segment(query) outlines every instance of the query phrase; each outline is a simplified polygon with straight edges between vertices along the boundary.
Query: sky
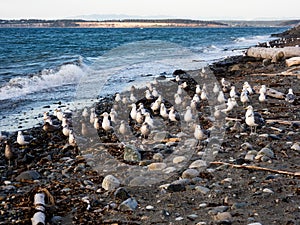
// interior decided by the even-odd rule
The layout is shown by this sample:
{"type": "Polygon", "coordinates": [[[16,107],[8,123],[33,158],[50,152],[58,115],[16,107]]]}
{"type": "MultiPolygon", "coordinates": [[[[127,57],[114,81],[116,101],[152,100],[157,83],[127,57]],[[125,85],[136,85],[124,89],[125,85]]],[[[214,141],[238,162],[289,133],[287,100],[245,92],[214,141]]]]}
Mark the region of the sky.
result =
{"type": "Polygon", "coordinates": [[[218,19],[225,20],[241,19],[245,20],[264,19],[268,20],[279,19],[300,19],[300,0],[294,0],[276,1],[274,0],[0,0],[0,19],[54,19],[77,18],[79,16],[95,14],[102,15],[116,15],[116,17],[121,14],[133,17],[154,18],[178,18],[197,19],[214,20],[218,19]]]}

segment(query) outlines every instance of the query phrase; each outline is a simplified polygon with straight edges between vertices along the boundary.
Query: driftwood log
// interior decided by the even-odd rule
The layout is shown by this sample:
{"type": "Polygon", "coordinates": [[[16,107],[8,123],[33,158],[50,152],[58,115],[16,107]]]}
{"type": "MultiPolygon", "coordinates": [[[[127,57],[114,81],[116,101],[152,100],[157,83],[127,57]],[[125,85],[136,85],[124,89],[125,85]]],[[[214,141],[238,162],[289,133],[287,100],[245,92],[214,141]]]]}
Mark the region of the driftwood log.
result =
{"type": "Polygon", "coordinates": [[[266,59],[271,59],[273,63],[274,62],[277,62],[285,58],[297,57],[300,56],[300,47],[292,47],[276,48],[272,48],[256,47],[252,47],[247,50],[246,55],[252,57],[266,59]]]}
{"type": "MultiPolygon", "coordinates": [[[[283,99],[285,98],[285,94],[276,90],[271,88],[267,88],[266,95],[271,97],[279,99],[283,99]]],[[[261,87],[260,85],[256,85],[258,86],[254,86],[253,88],[256,93],[259,93],[259,91],[261,87]]]]}
{"type": "Polygon", "coordinates": [[[43,193],[36,193],[34,197],[34,204],[36,212],[32,218],[31,217],[32,225],[45,225],[45,194],[43,193]]]}
{"type": "Polygon", "coordinates": [[[286,59],[286,64],[289,68],[290,67],[294,65],[300,65],[300,57],[291,57],[293,58],[286,59]]]}

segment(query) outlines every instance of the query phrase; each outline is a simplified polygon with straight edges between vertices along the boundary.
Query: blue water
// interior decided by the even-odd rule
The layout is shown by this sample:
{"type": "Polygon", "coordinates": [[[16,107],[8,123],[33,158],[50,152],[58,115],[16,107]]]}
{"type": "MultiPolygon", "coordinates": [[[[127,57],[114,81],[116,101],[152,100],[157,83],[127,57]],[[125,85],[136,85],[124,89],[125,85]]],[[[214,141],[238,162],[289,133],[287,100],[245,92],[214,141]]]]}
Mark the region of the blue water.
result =
{"type": "MultiPolygon", "coordinates": [[[[155,77],[161,74],[169,75],[176,69],[195,69],[228,56],[242,54],[245,48],[269,40],[272,33],[282,32],[288,28],[179,28],[157,29],[58,29],[54,28],[46,29],[34,29],[22,28],[0,29],[0,130],[16,130],[20,123],[20,118],[25,115],[26,119],[35,118],[34,122],[39,122],[39,115],[34,115],[47,105],[51,105],[59,101],[67,104],[73,100],[76,89],[81,80],[92,75],[106,82],[106,87],[99,91],[99,95],[110,92],[118,91],[120,86],[124,87],[126,83],[132,85],[133,80],[140,82],[146,79],[145,75],[151,74],[155,77]]],[[[26,124],[22,124],[23,129],[26,124]]]]}

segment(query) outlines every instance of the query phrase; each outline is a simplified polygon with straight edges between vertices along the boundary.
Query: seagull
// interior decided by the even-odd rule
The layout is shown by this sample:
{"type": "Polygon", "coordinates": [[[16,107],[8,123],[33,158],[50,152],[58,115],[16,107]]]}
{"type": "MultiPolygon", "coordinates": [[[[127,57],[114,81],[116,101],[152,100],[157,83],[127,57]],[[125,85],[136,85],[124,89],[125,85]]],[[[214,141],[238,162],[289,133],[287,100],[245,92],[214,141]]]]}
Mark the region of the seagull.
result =
{"type": "Polygon", "coordinates": [[[109,114],[106,112],[105,112],[102,114],[100,115],[103,116],[103,120],[101,126],[102,124],[102,128],[106,131],[108,131],[112,129],[110,121],[108,117],[109,117],[109,114]]]}
{"type": "Polygon", "coordinates": [[[181,84],[180,85],[182,89],[188,88],[186,87],[188,86],[186,82],[184,82],[181,84]]]}
{"type": "Polygon", "coordinates": [[[100,119],[96,116],[95,116],[93,125],[96,130],[99,130],[101,127],[99,120],[100,119]]]}
{"type": "Polygon", "coordinates": [[[6,140],[5,142],[5,157],[8,161],[8,165],[10,168],[11,161],[14,157],[14,154],[10,145],[6,140]]]}
{"type": "Polygon", "coordinates": [[[214,83],[213,92],[215,94],[219,94],[220,89],[219,88],[218,84],[216,82],[214,83]]]}
{"type": "Polygon", "coordinates": [[[17,143],[20,145],[26,145],[30,143],[26,140],[25,141],[25,137],[22,132],[23,131],[18,131],[17,139],[17,143]]]}
{"type": "Polygon", "coordinates": [[[112,108],[109,115],[112,122],[116,123],[117,111],[116,113],[115,109],[112,108]]]}
{"type": "Polygon", "coordinates": [[[248,95],[246,90],[244,90],[241,92],[240,99],[240,100],[243,104],[243,106],[244,106],[246,102],[250,102],[248,95]]]}
{"type": "Polygon", "coordinates": [[[296,97],[293,93],[293,92],[292,88],[289,88],[288,93],[285,98],[285,102],[286,101],[289,103],[293,103],[295,101],[296,97]]]}
{"type": "Polygon", "coordinates": [[[90,123],[93,124],[94,124],[94,121],[96,116],[95,112],[95,108],[91,108],[90,113],[90,123]]]}
{"type": "Polygon", "coordinates": [[[68,125],[64,125],[66,126],[63,126],[62,132],[64,135],[65,136],[69,136],[70,130],[68,125]]]}
{"type": "Polygon", "coordinates": [[[141,111],[137,111],[136,115],[136,119],[135,119],[137,123],[142,124],[144,121],[144,117],[141,111]]]}
{"type": "Polygon", "coordinates": [[[243,88],[242,89],[247,91],[249,95],[253,94],[253,90],[250,84],[246,81],[245,81],[243,85],[243,88]]]}
{"type": "Polygon", "coordinates": [[[251,130],[251,135],[253,132],[252,128],[254,127],[254,133],[256,133],[256,130],[257,126],[261,126],[265,124],[265,122],[261,115],[258,113],[253,111],[253,108],[250,104],[249,106],[245,108],[247,109],[245,116],[245,121],[248,126],[250,126],[251,130]]]}
{"type": "Polygon", "coordinates": [[[237,96],[235,89],[235,86],[231,86],[231,89],[229,94],[230,98],[236,98],[237,96]]]}
{"type": "Polygon", "coordinates": [[[217,99],[219,103],[224,103],[226,100],[224,94],[224,92],[223,91],[219,91],[219,93],[217,99]]]}
{"type": "Polygon", "coordinates": [[[176,105],[180,105],[182,102],[182,100],[179,94],[175,93],[174,97],[175,99],[175,103],[176,105]]]}
{"type": "Polygon", "coordinates": [[[129,98],[132,103],[135,103],[137,100],[135,96],[134,97],[134,93],[131,93],[130,96],[130,98],[129,98]]]}
{"type": "Polygon", "coordinates": [[[229,98],[227,103],[227,107],[228,108],[221,110],[222,112],[227,113],[231,111],[232,111],[232,110],[235,106],[239,106],[238,105],[235,98],[229,98]]]}
{"type": "Polygon", "coordinates": [[[141,127],[140,130],[141,134],[143,138],[148,138],[148,137],[151,132],[151,128],[149,124],[146,123],[148,122],[144,122],[141,127]]]}
{"type": "Polygon", "coordinates": [[[201,141],[207,139],[209,136],[209,132],[205,130],[202,129],[200,125],[196,125],[194,133],[194,137],[199,141],[201,141]]]}
{"type": "Polygon", "coordinates": [[[45,132],[50,133],[52,133],[59,130],[60,128],[50,124],[47,122],[45,122],[42,128],[45,132]]]}
{"type": "Polygon", "coordinates": [[[88,118],[89,114],[88,111],[89,110],[85,107],[82,112],[82,115],[85,119],[88,118]]]}
{"type": "Polygon", "coordinates": [[[73,146],[74,148],[76,145],[76,141],[75,137],[73,133],[73,130],[70,130],[69,135],[68,141],[69,145],[73,146]]]}
{"type": "Polygon", "coordinates": [[[56,109],[54,110],[54,114],[60,122],[61,120],[62,122],[63,116],[63,111],[62,113],[61,109],[56,109]]]}
{"type": "Polygon", "coordinates": [[[130,127],[126,125],[124,120],[121,120],[120,124],[121,123],[119,128],[119,132],[123,135],[125,135],[129,133],[130,129],[130,127]]]}
{"type": "Polygon", "coordinates": [[[122,101],[121,100],[121,97],[119,93],[116,93],[115,97],[115,101],[118,102],[122,101]]]}
{"type": "Polygon", "coordinates": [[[160,108],[160,115],[165,119],[166,119],[170,116],[169,115],[165,106],[164,103],[161,103],[160,108]]]}
{"type": "Polygon", "coordinates": [[[266,100],[266,96],[264,92],[260,92],[260,94],[258,100],[261,102],[265,102],[266,100]]]}
{"type": "Polygon", "coordinates": [[[131,109],[130,113],[130,117],[134,120],[136,120],[137,110],[137,108],[135,107],[137,107],[135,103],[134,103],[130,105],[132,109],[131,109]]]}
{"type": "Polygon", "coordinates": [[[267,90],[266,85],[262,85],[259,91],[259,93],[263,93],[266,94],[267,90]]]}
{"type": "Polygon", "coordinates": [[[225,78],[222,78],[221,81],[222,88],[223,92],[229,92],[231,85],[231,83],[230,82],[225,80],[225,78]]]}
{"type": "Polygon", "coordinates": [[[197,103],[201,102],[200,101],[200,99],[198,95],[196,94],[195,93],[192,99],[193,100],[197,103]]]}
{"type": "Polygon", "coordinates": [[[152,96],[157,97],[158,97],[159,94],[155,87],[153,87],[152,90],[152,96]]]}
{"type": "Polygon", "coordinates": [[[151,104],[151,110],[154,112],[152,113],[157,113],[157,112],[160,108],[161,101],[159,99],[159,98],[156,100],[154,100],[156,101],[151,104]]]}
{"type": "Polygon", "coordinates": [[[207,93],[208,92],[204,89],[203,88],[200,96],[201,100],[202,100],[204,101],[208,99],[207,93]]]}
{"type": "Polygon", "coordinates": [[[94,129],[92,127],[88,127],[84,121],[81,121],[81,134],[86,137],[89,137],[95,133],[94,129]]]}
{"type": "Polygon", "coordinates": [[[201,89],[199,84],[197,84],[196,87],[195,93],[199,95],[201,94],[201,89]]]}
{"type": "Polygon", "coordinates": [[[179,116],[178,112],[175,111],[174,106],[172,106],[169,113],[169,120],[173,122],[176,122],[180,120],[180,116],[179,116]]]}
{"type": "Polygon", "coordinates": [[[149,112],[146,112],[145,114],[145,118],[144,122],[146,122],[152,129],[154,126],[154,122],[152,118],[151,117],[149,112]]]}
{"type": "Polygon", "coordinates": [[[125,96],[124,96],[121,101],[123,101],[121,102],[125,105],[127,105],[128,101],[127,97],[125,96]]]}
{"type": "Polygon", "coordinates": [[[193,115],[191,109],[190,105],[189,107],[188,105],[186,108],[186,111],[184,115],[184,121],[188,123],[192,121],[193,121],[193,115]]]}
{"type": "Polygon", "coordinates": [[[155,97],[151,94],[150,90],[147,89],[145,92],[145,97],[147,100],[151,100],[155,97]]]}
{"type": "Polygon", "coordinates": [[[177,91],[177,94],[181,95],[183,93],[182,88],[179,84],[177,91]]]}

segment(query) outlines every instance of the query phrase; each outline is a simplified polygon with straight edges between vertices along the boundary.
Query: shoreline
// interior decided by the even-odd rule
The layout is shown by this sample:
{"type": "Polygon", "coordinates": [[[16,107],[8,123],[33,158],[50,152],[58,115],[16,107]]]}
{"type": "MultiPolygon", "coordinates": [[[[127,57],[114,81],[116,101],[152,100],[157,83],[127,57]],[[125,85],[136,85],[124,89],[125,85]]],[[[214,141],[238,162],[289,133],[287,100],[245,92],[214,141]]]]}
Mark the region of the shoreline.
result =
{"type": "MultiPolygon", "coordinates": [[[[187,155],[180,156],[185,165],[172,177],[151,186],[133,186],[121,184],[122,189],[117,191],[113,188],[106,191],[103,185],[104,174],[99,174],[96,169],[97,161],[92,158],[93,147],[83,150],[68,143],[68,138],[63,135],[60,129],[46,132],[40,127],[23,130],[25,134],[32,136],[29,144],[21,146],[15,142],[16,136],[15,132],[8,138],[16,157],[11,160],[11,168],[4,156],[5,143],[1,141],[1,175],[1,198],[7,208],[0,217],[3,223],[28,224],[34,213],[32,201],[34,194],[47,190],[50,196],[54,197],[55,202],[46,206],[46,221],[53,225],[57,219],[64,224],[85,224],[89,221],[95,221],[91,224],[144,224],[157,223],[164,224],[181,221],[185,224],[194,224],[198,222],[204,224],[218,223],[235,224],[247,224],[256,222],[262,224],[296,224],[299,219],[297,200],[299,200],[299,179],[295,176],[286,176],[274,173],[264,173],[257,170],[246,170],[209,164],[205,167],[191,167],[192,163],[202,160],[205,143],[196,146],[187,162],[187,155]],[[138,203],[137,207],[123,202],[130,198],[138,203]]],[[[224,121],[225,137],[222,143],[217,142],[213,149],[218,152],[213,160],[238,165],[253,165],[262,168],[300,172],[298,161],[300,151],[299,147],[292,150],[291,146],[298,142],[300,124],[292,123],[288,126],[280,123],[270,123],[259,129],[257,137],[249,135],[250,128],[240,124],[238,128],[233,129],[236,124],[231,121],[224,121]],[[262,150],[264,155],[258,155],[262,150]]],[[[270,97],[267,104],[262,106],[257,100],[258,94],[252,96],[252,106],[267,119],[300,121],[299,107],[300,81],[296,76],[285,76],[280,73],[288,70],[284,61],[264,65],[263,60],[244,56],[235,56],[213,64],[208,67],[219,82],[223,77],[236,86],[237,90],[241,90],[244,80],[249,81],[253,86],[264,84],[284,93],[292,85],[298,100],[292,104],[270,97]]],[[[154,142],[157,149],[153,152],[139,149],[142,160],[133,163],[146,167],[153,163],[159,163],[178,147],[183,151],[178,135],[170,135],[162,141],[154,142]]],[[[186,90],[191,97],[194,93],[194,87],[191,78],[193,71],[173,71],[181,80],[193,85],[186,90]]],[[[114,103],[113,95],[99,102],[96,108],[98,114],[108,111],[114,103]]],[[[108,152],[120,161],[124,162],[124,146],[119,145],[107,147],[108,152]]],[[[114,134],[100,129],[98,133],[101,143],[114,143],[114,134]]],[[[241,104],[235,112],[230,112],[227,117],[243,121],[245,112],[241,104]]],[[[213,121],[201,116],[205,129],[209,129],[213,121]]],[[[152,103],[142,98],[142,101],[148,109],[152,103]]],[[[94,148],[104,152],[103,147],[93,144],[94,148]]],[[[205,72],[201,70],[194,71],[198,76],[205,72]]],[[[173,129],[177,129],[176,125],[167,123],[173,129]]],[[[297,42],[291,39],[290,43],[280,43],[286,45],[297,42]]],[[[200,107],[208,107],[204,102],[200,107]]]]}

